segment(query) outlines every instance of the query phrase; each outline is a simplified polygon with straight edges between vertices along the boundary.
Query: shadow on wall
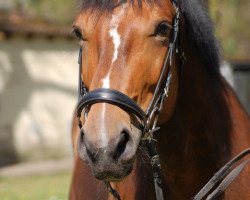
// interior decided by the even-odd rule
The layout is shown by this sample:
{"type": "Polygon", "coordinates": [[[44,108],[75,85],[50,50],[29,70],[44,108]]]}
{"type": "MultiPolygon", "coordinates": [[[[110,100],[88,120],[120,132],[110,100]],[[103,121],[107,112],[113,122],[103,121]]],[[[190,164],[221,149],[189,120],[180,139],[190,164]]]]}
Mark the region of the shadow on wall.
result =
{"type": "MultiPolygon", "coordinates": [[[[55,148],[53,150],[53,145],[46,146],[47,141],[52,139],[50,137],[60,138],[61,131],[63,135],[68,130],[62,130],[58,126],[58,133],[54,133],[54,130],[41,131],[37,126],[47,126],[44,122],[34,122],[30,130],[35,136],[35,140],[40,142],[30,142],[34,139],[24,138],[20,138],[20,133],[17,129],[17,124],[16,124],[21,113],[30,113],[30,109],[34,113],[41,112],[41,108],[36,110],[36,104],[30,107],[30,101],[33,94],[47,89],[61,93],[67,98],[71,100],[69,103],[70,106],[65,106],[66,113],[71,113],[70,116],[61,116],[65,117],[61,120],[69,125],[70,122],[65,119],[72,118],[73,108],[76,97],[77,70],[72,68],[77,66],[76,61],[77,56],[76,47],[72,41],[43,41],[41,40],[37,41],[34,39],[30,41],[18,38],[19,39],[12,39],[2,42],[0,46],[0,78],[3,80],[0,80],[0,167],[6,165],[15,163],[21,160],[39,159],[40,158],[61,157],[62,155],[61,151],[64,147],[66,150],[65,144],[69,144],[69,132],[66,141],[58,141],[62,146],[58,147],[59,144],[55,144],[55,148]],[[68,52],[69,58],[66,62],[67,67],[63,68],[69,71],[63,73],[72,73],[73,84],[75,81],[75,86],[67,84],[67,80],[64,80],[65,84],[61,85],[52,81],[47,82],[33,76],[29,69],[37,67],[36,65],[27,67],[27,62],[25,62],[23,55],[23,50],[28,48],[30,50],[34,51],[38,54],[47,51],[52,52],[56,55],[61,52],[68,52]],[[21,149],[24,148],[20,157],[20,143],[21,145],[21,149]],[[17,141],[22,139],[22,142],[17,141]],[[54,153],[49,154],[51,151],[54,153]]],[[[46,70],[53,70],[53,62],[49,63],[46,61],[42,65],[47,66],[46,70]]],[[[56,106],[57,104],[56,99],[51,98],[51,105],[56,106]]],[[[62,61],[65,66],[65,59],[58,57],[58,62],[62,61]]],[[[57,110],[51,110],[52,115],[57,110]]],[[[25,116],[23,121],[25,126],[25,116]]],[[[58,123],[56,118],[54,123],[58,123]]],[[[41,78],[44,75],[40,74],[41,78]]]]}

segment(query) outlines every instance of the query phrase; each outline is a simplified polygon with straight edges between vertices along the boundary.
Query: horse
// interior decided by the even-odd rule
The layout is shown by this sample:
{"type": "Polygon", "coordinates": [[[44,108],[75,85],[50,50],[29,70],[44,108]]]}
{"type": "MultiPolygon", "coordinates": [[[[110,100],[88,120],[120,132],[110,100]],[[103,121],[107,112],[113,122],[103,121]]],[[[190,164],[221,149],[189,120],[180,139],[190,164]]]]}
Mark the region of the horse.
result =
{"type": "MultiPolygon", "coordinates": [[[[80,48],[79,59],[79,103],[75,112],[72,131],[72,142],[74,154],[74,168],[69,198],[73,200],[86,199],[90,200],[105,199],[139,200],[156,199],[156,193],[161,199],[178,200],[184,200],[193,198],[217,171],[230,160],[250,146],[250,129],[249,116],[240,103],[231,87],[222,76],[219,68],[221,61],[220,48],[214,34],[213,26],[203,2],[198,0],[129,0],[116,1],[108,0],[83,0],[80,11],[73,24],[73,31],[79,41],[80,48]]],[[[250,168],[244,165],[237,178],[218,198],[227,200],[236,199],[250,199],[250,168]]],[[[249,161],[244,156],[245,164],[249,161]]]]}

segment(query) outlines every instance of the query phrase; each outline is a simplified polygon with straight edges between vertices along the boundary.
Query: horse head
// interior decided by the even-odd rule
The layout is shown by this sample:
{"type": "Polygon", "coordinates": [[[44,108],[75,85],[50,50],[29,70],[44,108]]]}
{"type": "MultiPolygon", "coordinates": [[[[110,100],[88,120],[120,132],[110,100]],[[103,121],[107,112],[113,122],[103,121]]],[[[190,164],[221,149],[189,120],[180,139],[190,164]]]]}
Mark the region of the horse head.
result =
{"type": "MultiPolygon", "coordinates": [[[[159,3],[147,3],[137,4],[136,2],[132,3],[128,1],[107,8],[91,6],[83,8],[75,20],[74,25],[74,31],[79,41],[81,47],[80,60],[80,82],[83,82],[85,89],[89,92],[110,90],[118,92],[132,100],[145,114],[148,118],[148,108],[155,102],[155,95],[159,98],[159,92],[155,92],[156,88],[163,90],[164,81],[167,77],[167,70],[171,76],[171,89],[165,102],[159,119],[159,123],[166,122],[171,116],[175,107],[177,96],[178,81],[176,57],[176,49],[170,51],[173,34],[177,8],[172,1],[166,1],[159,3]],[[159,82],[161,76],[163,77],[163,81],[159,82]],[[163,68],[166,61],[165,68],[163,73],[163,68]],[[172,67],[170,68],[170,59],[172,67]]],[[[144,131],[142,127],[145,125],[145,120],[122,106],[118,103],[110,102],[105,99],[102,101],[97,101],[80,109],[79,118],[81,126],[81,130],[78,139],[78,155],[89,164],[96,178],[102,180],[116,181],[120,180],[129,174],[132,169],[144,131]]],[[[110,93],[106,92],[104,96],[110,93]]]]}

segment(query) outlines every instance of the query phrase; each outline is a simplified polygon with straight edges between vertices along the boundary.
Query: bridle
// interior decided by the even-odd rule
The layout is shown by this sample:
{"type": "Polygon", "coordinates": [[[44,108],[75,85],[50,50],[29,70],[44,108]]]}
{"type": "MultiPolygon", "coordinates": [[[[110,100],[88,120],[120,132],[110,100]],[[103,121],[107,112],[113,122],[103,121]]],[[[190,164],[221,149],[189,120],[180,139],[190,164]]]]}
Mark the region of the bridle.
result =
{"type": "Polygon", "coordinates": [[[88,91],[81,77],[82,71],[82,49],[80,49],[78,62],[79,64],[79,79],[78,98],[77,115],[80,129],[82,128],[82,124],[80,119],[83,109],[88,108],[92,105],[98,103],[109,103],[117,106],[121,108],[129,113],[133,114],[139,118],[142,122],[143,138],[149,138],[147,134],[152,133],[152,128],[150,128],[151,123],[157,113],[162,111],[163,104],[165,100],[168,96],[169,87],[171,82],[172,76],[171,72],[174,50],[179,51],[176,47],[177,40],[179,31],[179,25],[180,13],[175,0],[172,1],[176,9],[176,17],[175,15],[173,30],[171,42],[169,44],[169,49],[165,57],[161,73],[154,92],[153,97],[146,111],[146,112],[135,102],[131,98],[124,94],[116,90],[112,89],[102,88],[96,89],[92,91],[88,91]]]}
{"type": "MultiPolygon", "coordinates": [[[[182,68],[186,60],[184,52],[180,51],[178,43],[179,39],[180,17],[180,11],[178,6],[178,0],[171,0],[176,10],[176,15],[174,19],[171,38],[168,50],[165,56],[163,66],[152,98],[146,112],[134,101],[126,95],[114,89],[100,88],[89,92],[81,77],[82,71],[82,49],[80,48],[78,61],[79,67],[78,99],[77,114],[79,128],[82,129],[81,117],[83,110],[86,115],[91,105],[98,103],[108,103],[119,107],[128,113],[136,116],[142,121],[141,125],[142,135],[141,141],[147,146],[150,154],[156,196],[157,200],[164,200],[160,162],[155,143],[154,134],[159,128],[157,126],[158,118],[163,108],[164,103],[168,96],[172,78],[171,69],[172,69],[174,52],[179,55],[180,63],[180,69],[182,68]]],[[[239,155],[224,166],[215,175],[194,198],[196,200],[200,200],[218,183],[225,178],[225,179],[227,184],[225,188],[225,183],[216,188],[218,191],[214,190],[212,194],[212,199],[225,190],[228,185],[233,181],[232,177],[235,178],[239,173],[250,161],[248,160],[244,162],[233,170],[231,172],[231,166],[248,154],[250,153],[250,148],[239,155]],[[226,180],[228,176],[230,180],[226,180]]],[[[105,181],[106,186],[115,199],[119,200],[121,199],[118,192],[112,188],[109,182],[105,181]]]]}
{"type": "MultiPolygon", "coordinates": [[[[96,89],[92,91],[88,91],[81,77],[82,71],[82,49],[80,49],[78,62],[79,64],[79,73],[78,96],[78,103],[77,110],[78,124],[80,129],[82,128],[82,124],[80,119],[83,109],[89,110],[87,109],[92,105],[98,103],[107,103],[115,105],[121,108],[127,112],[136,116],[142,121],[141,128],[143,133],[141,138],[145,139],[153,137],[153,133],[155,132],[159,114],[160,114],[163,108],[163,105],[168,95],[172,77],[171,70],[173,62],[172,62],[175,49],[178,54],[177,41],[179,32],[180,14],[179,9],[177,6],[176,0],[173,0],[174,7],[176,8],[176,14],[173,25],[173,30],[171,40],[169,44],[169,49],[165,57],[161,73],[154,92],[153,97],[146,111],[146,112],[134,101],[126,95],[118,91],[113,89],[101,88],[96,89]]],[[[182,58],[184,61],[184,54],[182,54],[182,58]]]]}
{"type": "MultiPolygon", "coordinates": [[[[173,63],[174,50],[178,54],[178,47],[177,47],[179,31],[180,21],[180,12],[177,6],[177,0],[172,0],[174,6],[176,10],[176,15],[174,19],[172,33],[171,38],[166,55],[164,61],[160,76],[157,83],[153,96],[149,105],[146,112],[134,101],[126,95],[116,90],[113,89],[101,88],[90,91],[89,92],[81,77],[82,71],[82,49],[80,49],[78,62],[79,64],[79,73],[78,96],[78,103],[77,110],[78,124],[80,129],[82,128],[81,117],[83,110],[85,114],[91,105],[98,103],[107,103],[112,104],[121,108],[130,114],[132,114],[139,118],[141,121],[142,138],[141,139],[148,147],[151,158],[151,163],[153,171],[153,175],[157,200],[164,199],[163,195],[162,186],[162,177],[160,172],[161,168],[159,158],[155,145],[154,133],[159,129],[157,126],[158,118],[163,108],[164,102],[168,98],[169,90],[172,78],[171,70],[173,63]]],[[[112,188],[109,182],[105,181],[106,185],[110,192],[116,199],[120,199],[118,192],[112,188]]],[[[180,57],[182,60],[183,65],[184,63],[184,56],[183,52],[180,57]]]]}

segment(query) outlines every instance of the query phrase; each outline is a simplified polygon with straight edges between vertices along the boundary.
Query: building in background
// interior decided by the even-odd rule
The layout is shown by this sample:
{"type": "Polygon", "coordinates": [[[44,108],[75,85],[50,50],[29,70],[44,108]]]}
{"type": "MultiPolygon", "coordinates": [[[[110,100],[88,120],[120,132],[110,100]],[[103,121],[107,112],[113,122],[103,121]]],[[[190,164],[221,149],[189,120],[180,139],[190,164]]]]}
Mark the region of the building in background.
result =
{"type": "Polygon", "coordinates": [[[15,9],[15,5],[8,1],[3,1],[6,2],[4,9],[0,10],[0,166],[21,161],[25,161],[67,157],[72,155],[71,140],[70,141],[71,123],[74,109],[77,99],[77,78],[78,69],[77,65],[78,45],[72,38],[70,34],[71,30],[71,26],[66,23],[64,24],[27,15],[15,9]]]}

